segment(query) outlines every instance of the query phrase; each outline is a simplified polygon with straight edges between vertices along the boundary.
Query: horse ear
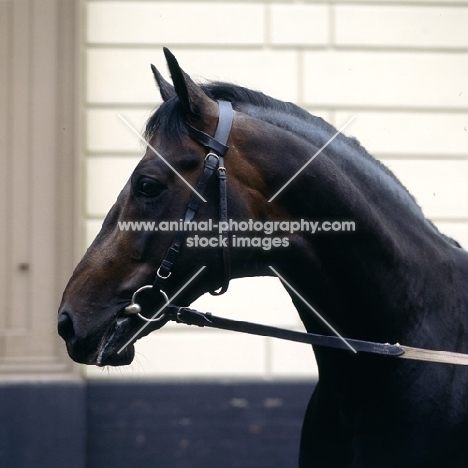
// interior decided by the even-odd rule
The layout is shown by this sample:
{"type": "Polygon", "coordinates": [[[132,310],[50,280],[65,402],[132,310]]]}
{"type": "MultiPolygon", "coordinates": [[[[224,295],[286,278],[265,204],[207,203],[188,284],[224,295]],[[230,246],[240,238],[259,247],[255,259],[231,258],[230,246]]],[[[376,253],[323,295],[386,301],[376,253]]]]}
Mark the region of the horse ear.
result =
{"type": "Polygon", "coordinates": [[[211,112],[216,113],[216,102],[207,96],[200,86],[195,83],[180,67],[174,55],[166,48],[163,48],[164,52],[171,75],[175,91],[179,99],[188,118],[200,118],[211,112]]]}
{"type": "Polygon", "coordinates": [[[159,88],[162,98],[164,102],[168,100],[172,97],[176,95],[176,93],[173,86],[165,80],[161,74],[153,64],[151,64],[151,68],[156,82],[159,88]]]}

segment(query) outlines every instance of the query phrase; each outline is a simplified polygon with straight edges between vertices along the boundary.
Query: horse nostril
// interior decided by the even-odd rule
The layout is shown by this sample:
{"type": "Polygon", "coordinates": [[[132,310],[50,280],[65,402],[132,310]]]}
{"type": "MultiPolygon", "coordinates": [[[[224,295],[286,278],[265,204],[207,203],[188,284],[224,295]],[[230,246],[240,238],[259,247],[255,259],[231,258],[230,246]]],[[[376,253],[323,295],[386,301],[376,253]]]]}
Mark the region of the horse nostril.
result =
{"type": "Polygon", "coordinates": [[[58,332],[61,337],[66,341],[73,338],[75,336],[75,332],[72,320],[68,312],[64,311],[59,314],[58,321],[58,332]]]}

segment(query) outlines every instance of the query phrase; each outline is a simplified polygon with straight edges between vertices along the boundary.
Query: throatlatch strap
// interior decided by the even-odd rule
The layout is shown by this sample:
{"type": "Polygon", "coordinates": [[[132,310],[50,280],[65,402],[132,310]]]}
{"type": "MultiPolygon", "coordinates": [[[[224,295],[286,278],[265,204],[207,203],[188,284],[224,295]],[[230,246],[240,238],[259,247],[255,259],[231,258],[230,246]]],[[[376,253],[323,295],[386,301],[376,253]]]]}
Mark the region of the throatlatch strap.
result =
{"type": "MultiPolygon", "coordinates": [[[[227,226],[228,219],[227,208],[227,178],[226,169],[224,165],[224,154],[219,154],[218,174],[219,188],[219,218],[221,226],[227,226]]],[[[231,103],[226,101],[219,101],[219,109],[220,115],[218,125],[215,134],[215,139],[226,143],[231,130],[233,119],[233,115],[231,103]]],[[[227,228],[224,228],[221,234],[222,248],[223,274],[223,283],[220,290],[209,293],[216,296],[224,294],[228,289],[230,277],[230,271],[229,234],[227,228]]]]}

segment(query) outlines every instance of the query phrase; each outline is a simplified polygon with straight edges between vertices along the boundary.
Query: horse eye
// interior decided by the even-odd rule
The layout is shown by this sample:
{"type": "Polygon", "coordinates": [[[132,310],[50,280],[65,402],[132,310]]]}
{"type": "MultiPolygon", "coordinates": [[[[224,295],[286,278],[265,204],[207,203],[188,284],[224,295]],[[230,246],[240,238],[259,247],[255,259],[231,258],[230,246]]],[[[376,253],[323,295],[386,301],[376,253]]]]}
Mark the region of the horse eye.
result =
{"type": "Polygon", "coordinates": [[[135,188],[136,193],[146,196],[154,196],[158,195],[161,191],[162,187],[160,183],[155,180],[148,177],[141,177],[138,181],[135,188]]]}

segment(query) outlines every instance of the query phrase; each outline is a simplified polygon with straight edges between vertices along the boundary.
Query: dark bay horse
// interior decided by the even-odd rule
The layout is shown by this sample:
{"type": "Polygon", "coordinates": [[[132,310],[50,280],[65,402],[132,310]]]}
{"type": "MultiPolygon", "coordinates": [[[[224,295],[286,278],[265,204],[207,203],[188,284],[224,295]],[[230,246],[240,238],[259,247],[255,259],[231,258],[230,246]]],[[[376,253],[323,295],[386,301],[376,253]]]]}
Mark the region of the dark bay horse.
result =
{"type": "MultiPolygon", "coordinates": [[[[295,106],[238,86],[220,83],[198,86],[182,71],[173,55],[165,49],[173,86],[154,71],[164,102],[148,121],[145,135],[150,145],[104,221],[102,229],[75,270],[64,293],[59,312],[59,331],[73,360],[90,365],[127,365],[134,359],[133,344],[118,352],[142,325],[136,316],[121,318],[136,289],[152,283],[175,232],[118,229],[121,221],[166,221],[183,219],[195,187],[202,173],[206,149],[189,135],[191,127],[212,136],[217,128],[219,108],[216,100],[232,102],[234,116],[224,165],[228,176],[227,203],[230,220],[280,221],[309,220],[321,221],[352,220],[356,227],[354,232],[315,232],[299,231],[288,234],[287,243],[268,249],[251,246],[236,249],[230,232],[230,274],[231,278],[272,275],[271,265],[345,337],[433,349],[468,353],[468,254],[454,241],[440,233],[424,215],[412,197],[390,171],[370,156],[357,141],[340,134],[272,200],[271,199],[337,132],[332,126],[295,106]],[[115,332],[119,319],[123,325],[115,332]]],[[[305,415],[299,461],[301,468],[318,467],[468,467],[468,368],[460,366],[397,359],[318,347],[314,349],[319,369],[319,380],[305,415]]],[[[223,248],[196,247],[183,244],[164,287],[170,298],[203,266],[207,267],[177,296],[176,304],[185,305],[223,285],[223,248]]],[[[219,220],[217,180],[210,178],[194,220],[219,220]]],[[[308,332],[332,334],[296,294],[290,295],[308,332]]],[[[163,325],[157,322],[138,337],[163,325]]]]}

